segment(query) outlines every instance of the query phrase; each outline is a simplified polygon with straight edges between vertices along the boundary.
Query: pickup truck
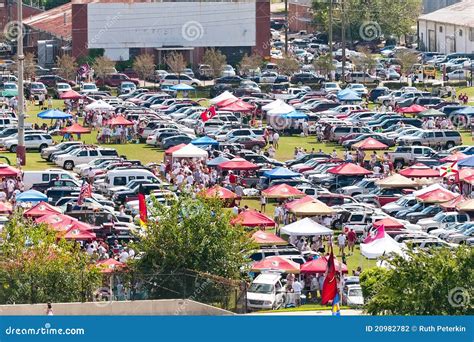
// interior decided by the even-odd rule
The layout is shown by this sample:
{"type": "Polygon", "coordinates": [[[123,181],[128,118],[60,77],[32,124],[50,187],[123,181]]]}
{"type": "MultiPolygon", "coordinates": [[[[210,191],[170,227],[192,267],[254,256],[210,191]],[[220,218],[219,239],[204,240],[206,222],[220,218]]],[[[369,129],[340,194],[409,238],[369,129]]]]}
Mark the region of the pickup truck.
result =
{"type": "MultiPolygon", "coordinates": [[[[138,193],[140,184],[137,184],[135,188],[126,190],[118,191],[113,194],[112,199],[117,205],[123,204],[127,201],[138,200],[138,193]]],[[[145,195],[150,195],[153,191],[163,189],[163,184],[158,184],[152,183],[148,184],[144,183],[146,184],[141,184],[142,191],[145,195]]]]}
{"type": "Polygon", "coordinates": [[[436,151],[429,147],[421,146],[398,146],[394,152],[389,152],[388,154],[390,159],[393,163],[395,168],[399,169],[407,165],[410,165],[416,162],[417,158],[422,157],[428,157],[436,154],[436,151]]]}
{"type": "Polygon", "coordinates": [[[278,93],[272,94],[272,97],[275,99],[288,100],[295,99],[299,93],[300,94],[302,92],[306,93],[308,91],[302,88],[288,88],[286,92],[282,93],[278,93]]]}
{"type": "Polygon", "coordinates": [[[81,183],[73,179],[54,179],[56,180],[52,180],[47,183],[42,183],[34,184],[32,185],[32,189],[45,193],[47,189],[55,187],[81,187],[81,183]]]}

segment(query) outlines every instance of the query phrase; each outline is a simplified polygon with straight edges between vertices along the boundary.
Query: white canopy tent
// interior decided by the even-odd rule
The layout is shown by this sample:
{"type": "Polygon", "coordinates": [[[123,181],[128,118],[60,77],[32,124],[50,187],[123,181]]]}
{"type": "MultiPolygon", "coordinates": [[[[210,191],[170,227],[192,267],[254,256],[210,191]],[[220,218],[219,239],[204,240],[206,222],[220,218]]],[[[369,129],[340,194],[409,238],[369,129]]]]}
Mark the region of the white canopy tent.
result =
{"type": "Polygon", "coordinates": [[[210,104],[214,104],[213,105],[228,99],[238,99],[233,94],[228,91],[224,91],[224,92],[217,96],[212,99],[209,100],[210,104]]]}
{"type": "Polygon", "coordinates": [[[438,183],[436,183],[421,189],[413,192],[414,197],[418,197],[429,192],[437,190],[443,190],[454,195],[456,195],[455,194],[443,187],[438,183]]]}
{"type": "Polygon", "coordinates": [[[113,110],[116,108],[102,100],[97,100],[85,106],[85,109],[88,110],[103,110],[108,111],[113,110]]]}
{"type": "Polygon", "coordinates": [[[261,107],[263,111],[268,111],[272,109],[280,107],[283,103],[284,104],[286,103],[284,101],[280,99],[276,99],[276,100],[267,104],[261,107]]]}
{"type": "Polygon", "coordinates": [[[303,236],[326,235],[332,235],[333,231],[316,222],[310,218],[305,218],[285,226],[281,228],[281,233],[291,236],[303,236]]]}
{"type": "Polygon", "coordinates": [[[188,144],[182,148],[172,153],[172,158],[206,158],[208,157],[208,153],[204,150],[192,144],[188,144]]]}
{"type": "Polygon", "coordinates": [[[295,108],[283,102],[278,106],[273,108],[267,111],[267,115],[281,115],[290,113],[295,111],[295,108]]]}
{"type": "Polygon", "coordinates": [[[361,254],[365,256],[366,258],[371,259],[376,259],[384,255],[387,255],[391,253],[395,253],[401,255],[403,254],[402,250],[399,243],[398,243],[392,238],[389,235],[385,234],[383,238],[375,240],[371,242],[366,244],[362,243],[360,245],[361,254]]]}

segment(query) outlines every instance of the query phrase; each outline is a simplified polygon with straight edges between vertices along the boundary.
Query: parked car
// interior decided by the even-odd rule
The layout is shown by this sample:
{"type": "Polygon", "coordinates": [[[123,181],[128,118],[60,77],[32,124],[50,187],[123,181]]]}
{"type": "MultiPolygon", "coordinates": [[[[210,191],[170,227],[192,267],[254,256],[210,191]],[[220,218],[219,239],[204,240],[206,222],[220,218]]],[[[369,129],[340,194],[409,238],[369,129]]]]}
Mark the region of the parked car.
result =
{"type": "Polygon", "coordinates": [[[413,146],[421,146],[440,147],[444,147],[448,149],[458,145],[462,144],[462,137],[458,131],[450,130],[422,130],[410,136],[405,136],[399,139],[398,141],[400,145],[413,146]]]}
{"type": "Polygon", "coordinates": [[[126,75],[122,73],[116,73],[107,75],[103,78],[99,78],[96,82],[98,86],[102,86],[105,85],[111,87],[118,87],[120,86],[122,82],[132,82],[137,85],[138,85],[139,81],[135,79],[132,79],[126,75]]]}
{"type": "Polygon", "coordinates": [[[297,85],[306,84],[319,84],[325,81],[324,77],[319,77],[311,73],[296,73],[290,78],[290,82],[293,84],[299,84],[297,85]]]}
{"type": "Polygon", "coordinates": [[[99,90],[96,85],[95,83],[81,83],[80,90],[81,93],[87,93],[85,94],[93,93],[97,93],[99,90]]]}
{"type": "MultiPolygon", "coordinates": [[[[24,136],[25,149],[30,150],[36,150],[41,151],[49,146],[53,145],[53,141],[52,137],[48,134],[28,134],[24,136]]],[[[18,138],[14,138],[9,140],[4,141],[3,145],[12,153],[16,153],[18,145],[18,138]]]]}
{"type": "Polygon", "coordinates": [[[171,86],[176,85],[181,83],[195,87],[200,86],[202,86],[202,82],[185,74],[170,74],[172,73],[165,75],[160,79],[160,84],[163,86],[171,86]]]}
{"type": "Polygon", "coordinates": [[[37,80],[37,81],[42,83],[46,86],[52,88],[56,87],[57,82],[58,83],[66,83],[70,85],[71,86],[75,86],[75,82],[73,81],[67,80],[57,75],[43,75],[45,76],[40,76],[37,80]]]}

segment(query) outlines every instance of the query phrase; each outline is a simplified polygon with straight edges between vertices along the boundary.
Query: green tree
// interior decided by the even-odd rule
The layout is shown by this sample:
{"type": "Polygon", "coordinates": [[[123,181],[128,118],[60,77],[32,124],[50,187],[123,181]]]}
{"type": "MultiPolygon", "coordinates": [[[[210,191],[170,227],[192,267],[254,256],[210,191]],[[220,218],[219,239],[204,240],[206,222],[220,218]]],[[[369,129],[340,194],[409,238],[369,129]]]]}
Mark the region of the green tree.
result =
{"type": "Polygon", "coordinates": [[[1,288],[0,295],[0,304],[13,303],[77,302],[92,299],[92,294],[101,285],[101,277],[97,268],[91,267],[88,255],[79,249],[78,245],[61,239],[57,241],[56,233],[43,224],[37,224],[16,214],[5,226],[0,234],[0,284],[1,288]]]}
{"type": "Polygon", "coordinates": [[[166,63],[170,70],[178,75],[178,82],[180,77],[180,76],[183,72],[183,71],[186,67],[186,62],[183,55],[181,53],[173,52],[166,57],[166,63]]]}
{"type": "Polygon", "coordinates": [[[105,76],[111,73],[115,67],[115,62],[108,58],[109,57],[102,56],[98,56],[100,57],[95,58],[92,67],[97,78],[104,80],[105,76]]]}
{"type": "Polygon", "coordinates": [[[212,71],[212,74],[213,78],[217,78],[221,76],[223,70],[227,62],[226,61],[226,56],[222,54],[220,50],[212,48],[210,49],[206,49],[206,50],[203,57],[203,63],[209,65],[212,71]]]}
{"type": "Polygon", "coordinates": [[[467,247],[461,246],[455,249],[443,248],[434,248],[427,251],[409,250],[405,257],[397,256],[386,259],[387,268],[377,268],[362,272],[360,280],[366,302],[365,309],[371,315],[460,315],[473,314],[474,304],[472,300],[474,293],[472,285],[474,280],[474,249],[467,247]]]}
{"type": "MultiPolygon", "coordinates": [[[[162,298],[166,289],[180,289],[184,279],[172,279],[167,276],[165,286],[163,276],[176,274],[188,270],[207,273],[228,279],[239,279],[241,275],[241,269],[251,261],[246,256],[253,247],[252,243],[244,229],[230,224],[230,212],[223,209],[221,200],[184,197],[167,208],[155,202],[149,210],[150,217],[157,217],[156,222],[150,221],[147,228],[147,234],[135,246],[141,257],[129,266],[139,275],[147,275],[145,285],[152,298],[162,298]]],[[[182,294],[180,290],[176,290],[178,294],[182,294]]],[[[172,296],[176,297],[173,291],[172,296]]]]}
{"type": "Polygon", "coordinates": [[[145,80],[147,79],[154,74],[155,67],[154,58],[152,55],[148,54],[144,54],[136,57],[133,63],[133,68],[137,73],[139,77],[143,79],[143,83],[145,86],[145,80]]]}
{"type": "Polygon", "coordinates": [[[249,55],[245,54],[239,64],[239,69],[241,74],[246,75],[254,76],[255,71],[259,69],[263,62],[263,58],[258,54],[254,53],[249,56],[249,55]]]}
{"type": "Polygon", "coordinates": [[[63,54],[65,55],[59,56],[58,55],[57,62],[57,66],[59,70],[58,71],[60,76],[68,80],[70,80],[74,79],[74,78],[77,73],[78,66],[75,60],[75,58],[69,55],[63,54]]]}
{"type": "Polygon", "coordinates": [[[400,64],[400,66],[401,74],[407,76],[411,72],[413,65],[419,62],[418,60],[418,56],[416,52],[407,49],[404,49],[400,50],[395,53],[395,57],[399,60],[400,64]]]}
{"type": "Polygon", "coordinates": [[[276,64],[277,64],[280,73],[289,76],[296,72],[300,69],[300,65],[298,61],[294,58],[289,56],[285,56],[281,59],[278,59],[276,64]]]}
{"type": "Polygon", "coordinates": [[[323,75],[329,76],[332,70],[335,70],[335,67],[331,58],[330,54],[325,54],[318,57],[319,58],[313,60],[313,65],[316,71],[323,75]]]}

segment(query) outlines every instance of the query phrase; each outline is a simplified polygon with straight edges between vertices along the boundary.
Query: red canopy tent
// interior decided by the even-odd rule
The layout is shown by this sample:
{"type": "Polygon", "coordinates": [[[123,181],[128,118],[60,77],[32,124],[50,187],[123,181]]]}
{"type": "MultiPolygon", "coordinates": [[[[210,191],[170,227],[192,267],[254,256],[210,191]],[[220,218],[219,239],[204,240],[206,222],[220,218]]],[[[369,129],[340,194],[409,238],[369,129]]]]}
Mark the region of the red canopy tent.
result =
{"type": "Polygon", "coordinates": [[[272,219],[265,215],[254,210],[244,210],[229,222],[233,225],[239,224],[246,227],[274,227],[275,223],[272,219]]]}
{"type": "Polygon", "coordinates": [[[178,144],[180,145],[173,146],[169,148],[165,151],[165,155],[172,155],[173,152],[177,151],[186,146],[186,144],[178,144]]]}
{"type": "Polygon", "coordinates": [[[400,108],[398,110],[399,113],[419,113],[427,110],[428,109],[418,104],[414,104],[408,107],[400,108]]]}
{"type": "Polygon", "coordinates": [[[204,197],[211,198],[216,197],[221,199],[230,200],[238,198],[238,196],[233,192],[225,188],[218,185],[216,185],[206,190],[205,189],[203,193],[204,197]]]}
{"type": "Polygon", "coordinates": [[[82,228],[84,227],[73,226],[65,232],[66,233],[60,232],[58,233],[58,237],[63,238],[67,240],[95,240],[97,235],[89,230],[82,228]]]}
{"type": "Polygon", "coordinates": [[[100,269],[101,274],[102,273],[112,273],[117,270],[122,268],[125,267],[125,264],[116,260],[112,258],[108,258],[110,259],[102,260],[98,261],[96,264],[100,269]]]}
{"type": "Polygon", "coordinates": [[[119,115],[119,116],[112,118],[105,123],[111,126],[129,126],[133,125],[133,122],[126,119],[123,116],[119,115]]]}
{"type": "MultiPolygon", "coordinates": [[[[325,273],[327,269],[327,257],[320,257],[320,258],[309,261],[303,264],[300,269],[301,273],[325,273]]],[[[342,263],[335,259],[335,263],[336,269],[337,272],[348,273],[348,270],[346,265],[342,263]]]]}
{"type": "Polygon", "coordinates": [[[327,172],[338,175],[367,175],[372,173],[372,172],[358,165],[351,163],[345,163],[331,168],[327,170],[327,172]]]}
{"type": "Polygon", "coordinates": [[[373,226],[376,227],[384,226],[385,229],[391,229],[404,228],[404,225],[398,221],[392,218],[384,218],[386,219],[379,220],[373,223],[373,226]]]}
{"type": "Polygon", "coordinates": [[[398,173],[406,177],[413,178],[434,177],[438,177],[440,176],[439,171],[437,171],[421,163],[417,163],[407,168],[400,171],[398,173]]]}
{"type": "Polygon", "coordinates": [[[292,210],[291,209],[299,206],[300,205],[305,203],[314,201],[315,198],[314,198],[310,196],[306,196],[301,198],[290,202],[285,204],[285,206],[288,210],[292,210]]]}
{"type": "Polygon", "coordinates": [[[77,92],[73,90],[69,90],[69,91],[64,92],[60,95],[60,99],[65,100],[70,99],[75,100],[83,97],[82,95],[77,92]]]}
{"type": "Polygon", "coordinates": [[[61,214],[61,211],[57,208],[47,203],[42,201],[33,207],[25,211],[23,215],[26,217],[41,217],[47,215],[45,216],[52,214],[61,214]]]}
{"type": "Polygon", "coordinates": [[[65,231],[69,230],[73,228],[87,230],[92,230],[92,226],[86,223],[81,222],[67,215],[61,214],[48,214],[43,216],[36,219],[36,223],[44,223],[48,225],[57,231],[65,231]]]}
{"type": "Polygon", "coordinates": [[[285,184],[279,184],[262,191],[263,196],[269,198],[291,198],[304,197],[305,195],[303,192],[289,185],[285,184]]]}
{"type": "Polygon", "coordinates": [[[77,123],[74,123],[70,126],[66,127],[61,130],[62,133],[79,134],[86,134],[91,132],[91,130],[82,126],[81,125],[77,123]]]}
{"type": "Polygon", "coordinates": [[[218,165],[218,169],[219,168],[223,170],[256,170],[260,168],[259,166],[252,163],[242,158],[233,158],[233,159],[222,163],[218,165]]]}
{"type": "Polygon", "coordinates": [[[239,112],[249,112],[253,110],[254,109],[253,107],[249,107],[249,105],[242,101],[241,102],[237,101],[235,102],[220,108],[220,110],[224,111],[239,112]]]}
{"type": "Polygon", "coordinates": [[[0,202],[0,214],[11,214],[12,212],[12,205],[8,202],[0,202]]]}
{"type": "Polygon", "coordinates": [[[259,230],[255,232],[254,232],[251,237],[254,242],[255,242],[259,245],[265,245],[269,246],[278,245],[285,245],[289,244],[283,239],[272,233],[259,230]]]}
{"type": "Polygon", "coordinates": [[[453,210],[455,210],[457,205],[466,200],[463,195],[460,195],[455,198],[447,202],[441,203],[438,205],[442,208],[448,211],[453,210]]]}
{"type": "Polygon", "coordinates": [[[456,162],[467,158],[469,156],[459,151],[450,155],[439,160],[441,162],[456,162]]]}
{"type": "Polygon", "coordinates": [[[17,177],[20,171],[17,169],[11,166],[7,165],[0,165],[0,177],[17,177]]]}
{"type": "Polygon", "coordinates": [[[383,150],[388,148],[389,147],[385,144],[384,144],[373,138],[369,137],[351,146],[356,149],[369,150],[383,150]]]}
{"type": "Polygon", "coordinates": [[[460,181],[461,180],[464,180],[470,177],[474,176],[474,169],[472,168],[462,168],[458,170],[459,174],[458,173],[460,181]]]}
{"type": "Polygon", "coordinates": [[[427,203],[441,203],[450,201],[456,198],[458,195],[446,189],[442,188],[438,188],[431,191],[429,191],[418,196],[416,196],[416,199],[422,202],[427,203]]]}
{"type": "Polygon", "coordinates": [[[238,98],[231,98],[224,100],[216,104],[216,106],[223,110],[224,107],[227,107],[232,105],[236,105],[240,107],[241,108],[245,108],[250,110],[254,109],[254,106],[238,98]]]}
{"type": "Polygon", "coordinates": [[[300,273],[300,265],[293,261],[280,256],[272,256],[264,259],[260,261],[256,262],[252,265],[252,271],[259,272],[265,270],[276,270],[281,271],[284,273],[300,273]]]}
{"type": "Polygon", "coordinates": [[[216,104],[217,107],[223,107],[231,104],[240,100],[240,99],[235,97],[231,97],[221,101],[216,104]]]}

